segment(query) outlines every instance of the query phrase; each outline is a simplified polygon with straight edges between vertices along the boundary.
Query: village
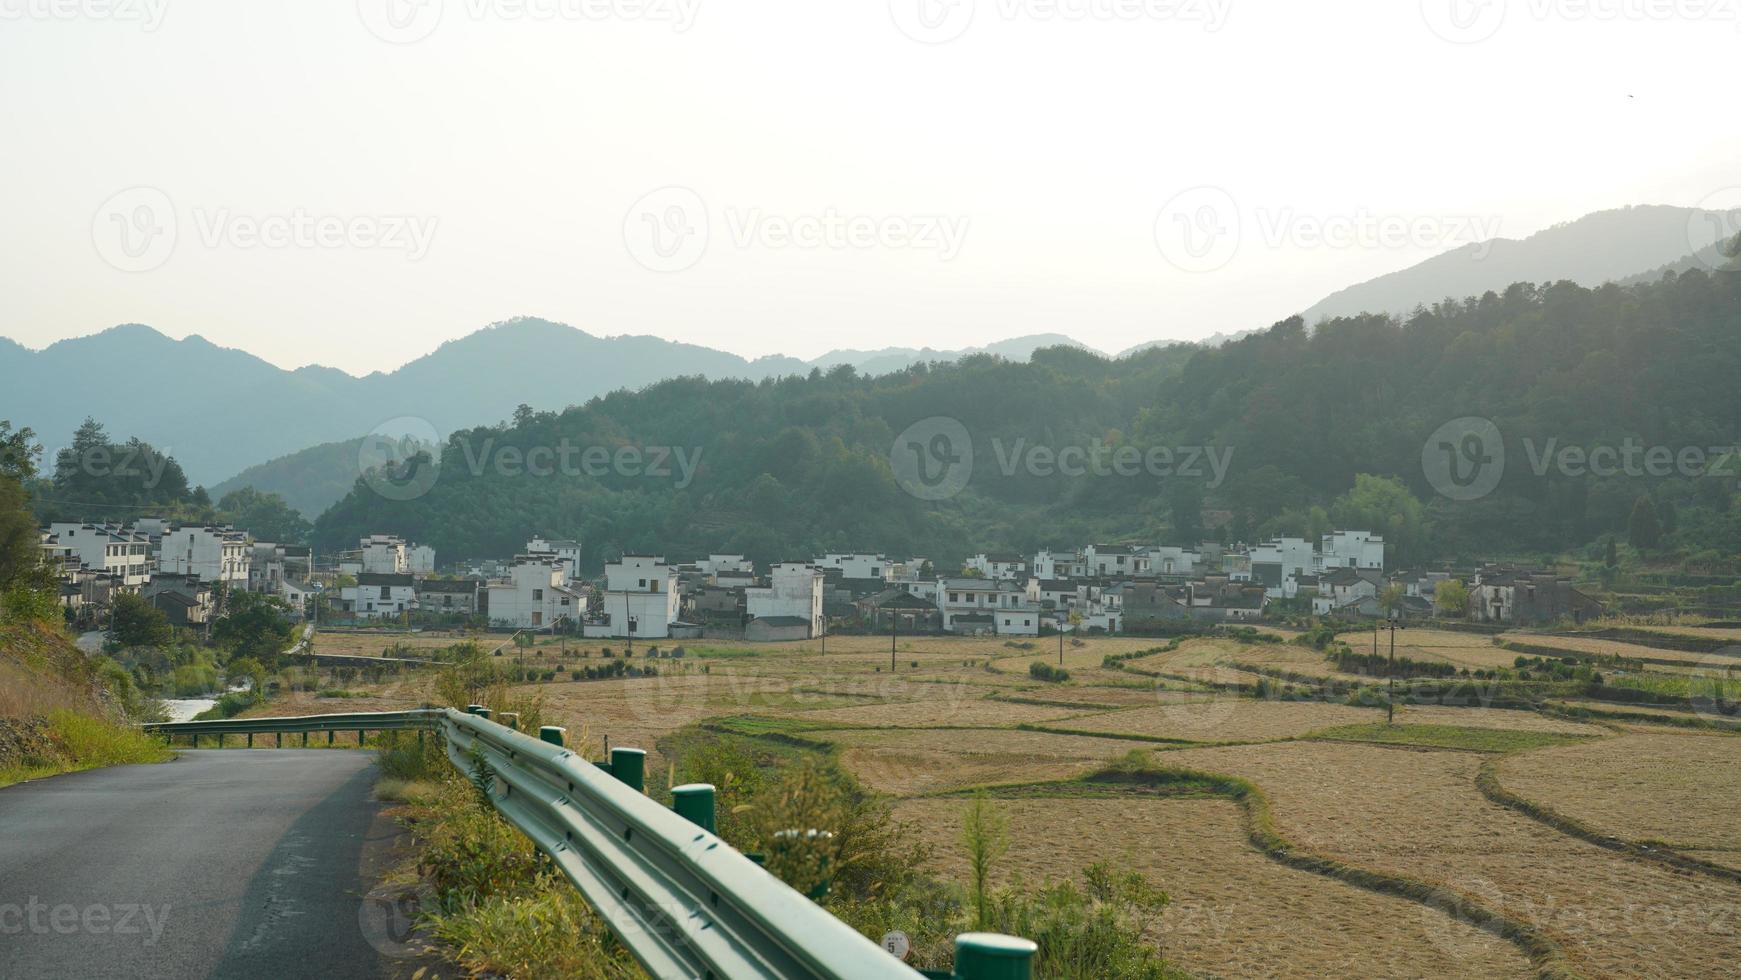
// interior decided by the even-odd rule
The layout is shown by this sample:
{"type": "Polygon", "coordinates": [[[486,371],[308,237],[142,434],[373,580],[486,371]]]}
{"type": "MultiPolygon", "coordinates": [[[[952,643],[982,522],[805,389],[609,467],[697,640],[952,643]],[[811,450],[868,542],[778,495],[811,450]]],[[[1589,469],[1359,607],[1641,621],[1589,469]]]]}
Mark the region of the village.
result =
{"type": "Polygon", "coordinates": [[[1465,568],[1389,569],[1383,537],[1365,530],[1336,530],[1314,541],[1285,536],[1254,545],[1204,543],[1195,548],[1136,544],[1095,544],[1028,555],[980,553],[949,569],[923,557],[894,558],[877,553],[831,553],[758,567],[744,554],[722,554],[683,560],[635,553],[604,562],[599,579],[584,575],[580,541],[531,536],[522,552],[506,560],[457,563],[438,570],[435,550],[391,534],[371,534],[351,550],[318,557],[306,546],[258,541],[244,529],[142,519],[129,524],[63,522],[41,529],[41,548],[61,580],[61,603],[69,623],[100,629],[116,593],[139,594],[177,626],[201,629],[221,615],[225,594],[242,590],[275,595],[294,615],[332,626],[458,626],[606,638],[740,639],[757,642],[809,640],[833,633],[955,634],[1030,637],[1063,633],[1161,635],[1193,622],[1246,624],[1321,619],[1456,619],[1517,627],[1600,617],[1602,605],[1557,571],[1494,563],[1465,568]]]}

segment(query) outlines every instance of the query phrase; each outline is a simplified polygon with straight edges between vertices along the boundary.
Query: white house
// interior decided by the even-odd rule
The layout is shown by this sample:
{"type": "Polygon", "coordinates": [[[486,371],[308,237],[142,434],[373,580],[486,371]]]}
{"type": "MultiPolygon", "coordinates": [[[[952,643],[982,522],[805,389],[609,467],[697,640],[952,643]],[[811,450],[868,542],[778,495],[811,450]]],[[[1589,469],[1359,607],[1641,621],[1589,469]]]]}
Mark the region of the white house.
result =
{"type": "Polygon", "coordinates": [[[584,634],[589,637],[620,637],[663,638],[671,635],[671,624],[679,622],[681,596],[677,586],[679,574],[660,557],[644,555],[624,555],[621,561],[606,564],[606,588],[601,597],[601,618],[585,623],[584,634]]]}
{"type": "Polygon", "coordinates": [[[359,551],[360,573],[377,574],[407,574],[411,572],[408,546],[405,541],[397,536],[384,534],[375,534],[360,540],[359,551]]]}
{"type": "Polygon", "coordinates": [[[830,553],[816,559],[813,564],[822,568],[838,568],[843,578],[888,580],[892,563],[883,555],[852,553],[830,553]]]}
{"type": "Polygon", "coordinates": [[[123,589],[136,590],[148,581],[152,572],[149,539],[143,535],[128,531],[115,525],[99,525],[56,521],[49,526],[52,547],[64,556],[69,555],[89,570],[112,576],[123,589]]]}
{"type": "Polygon", "coordinates": [[[1172,546],[1161,546],[1148,549],[1149,573],[1158,577],[1168,577],[1189,578],[1196,573],[1201,557],[1199,553],[1185,548],[1172,546]]]}
{"type": "Polygon", "coordinates": [[[709,579],[717,581],[717,576],[730,573],[734,578],[748,575],[753,577],[754,571],[753,562],[742,554],[712,554],[703,560],[696,562],[697,569],[709,579]]]}
{"type": "Polygon", "coordinates": [[[1251,549],[1249,555],[1251,581],[1264,586],[1268,598],[1292,598],[1297,594],[1299,578],[1313,574],[1319,570],[1319,557],[1313,543],[1301,538],[1283,536],[1263,543],[1251,549]]]}
{"type": "Polygon", "coordinates": [[[539,555],[553,555],[565,563],[567,584],[572,585],[580,580],[581,545],[579,541],[570,539],[546,539],[540,536],[535,536],[527,543],[526,550],[528,554],[539,555]]]}
{"type": "Polygon", "coordinates": [[[342,588],[341,599],[346,609],[358,618],[388,618],[395,617],[416,608],[415,579],[409,574],[385,574],[365,572],[357,577],[357,585],[342,588]]]}
{"type": "Polygon", "coordinates": [[[1098,577],[1123,578],[1148,574],[1148,556],[1146,552],[1130,546],[1095,544],[1085,549],[1084,558],[1087,568],[1087,574],[1098,577]]]}
{"type": "Polygon", "coordinates": [[[426,576],[434,574],[436,565],[435,552],[432,547],[424,545],[415,545],[410,548],[408,556],[408,569],[414,576],[426,576]]]}
{"type": "Polygon", "coordinates": [[[158,568],[164,575],[196,575],[201,581],[218,583],[244,589],[248,586],[250,564],[246,534],[228,526],[179,526],[166,529],[159,544],[158,568]]]}
{"type": "Polygon", "coordinates": [[[822,636],[827,629],[824,614],[824,572],[809,563],[788,562],[775,565],[770,571],[768,586],[745,589],[746,612],[751,618],[772,620],[797,619],[807,624],[807,638],[822,636]]]}
{"type": "Polygon", "coordinates": [[[1318,593],[1313,600],[1313,612],[1318,615],[1328,615],[1336,612],[1373,614],[1379,590],[1377,575],[1371,570],[1358,571],[1352,568],[1342,567],[1327,572],[1319,577],[1318,593]]]}
{"type": "Polygon", "coordinates": [[[1359,569],[1382,570],[1385,566],[1384,542],[1382,537],[1367,531],[1356,531],[1342,530],[1323,535],[1320,544],[1321,560],[1320,571],[1338,567],[1349,567],[1359,569]]]}
{"type": "Polygon", "coordinates": [[[985,577],[991,579],[1014,579],[1026,576],[1028,569],[1028,561],[1020,556],[1012,554],[993,554],[981,553],[965,561],[966,567],[977,571],[985,577]]]}
{"type": "Polygon", "coordinates": [[[1040,551],[1035,554],[1030,571],[1036,577],[1043,579],[1056,580],[1082,577],[1087,574],[1087,563],[1081,554],[1073,552],[1040,551]]]}
{"type": "Polygon", "coordinates": [[[489,617],[492,624],[521,629],[550,627],[563,620],[579,621],[583,612],[581,595],[568,586],[564,563],[550,554],[518,556],[509,567],[506,579],[493,581],[487,585],[489,617]]]}

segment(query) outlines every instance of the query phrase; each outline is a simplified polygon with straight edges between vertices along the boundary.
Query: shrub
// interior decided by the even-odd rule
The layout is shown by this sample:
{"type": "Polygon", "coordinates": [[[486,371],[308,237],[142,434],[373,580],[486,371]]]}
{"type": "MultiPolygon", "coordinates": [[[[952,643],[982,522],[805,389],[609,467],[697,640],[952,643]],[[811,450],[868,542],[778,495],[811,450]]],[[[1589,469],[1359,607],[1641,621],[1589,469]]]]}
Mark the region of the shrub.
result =
{"type": "Polygon", "coordinates": [[[1056,683],[1068,680],[1070,675],[1065,669],[1053,666],[1042,661],[1035,661],[1030,663],[1029,672],[1030,677],[1037,680],[1056,683]]]}

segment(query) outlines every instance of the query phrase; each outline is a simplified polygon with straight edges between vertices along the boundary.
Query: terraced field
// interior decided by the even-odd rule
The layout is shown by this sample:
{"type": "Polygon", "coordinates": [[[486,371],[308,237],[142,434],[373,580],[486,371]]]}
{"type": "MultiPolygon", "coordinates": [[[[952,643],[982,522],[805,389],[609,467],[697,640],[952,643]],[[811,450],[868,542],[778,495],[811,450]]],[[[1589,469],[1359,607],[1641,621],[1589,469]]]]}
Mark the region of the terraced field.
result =
{"type": "MultiPolygon", "coordinates": [[[[1066,683],[1046,683],[1027,676],[1032,660],[1056,661],[1056,648],[1014,649],[999,640],[902,638],[891,672],[886,638],[836,638],[820,645],[689,645],[683,666],[662,660],[660,677],[536,685],[550,719],[598,742],[649,748],[660,770],[659,741],[696,724],[834,752],[867,786],[899,799],[898,810],[934,848],[937,873],[960,876],[959,794],[985,788],[1011,822],[1014,847],[995,869],[998,879],[1075,876],[1096,859],[1142,871],[1175,899],[1151,937],[1178,964],[1200,976],[1484,976],[1693,977],[1730,975],[1741,958],[1741,877],[1724,878],[1711,864],[1740,868],[1741,739],[1699,728],[1698,714],[1589,701],[1588,708],[1635,713],[1631,722],[1574,721],[1523,710],[1404,705],[1389,729],[1382,710],[1336,703],[1255,699],[1238,692],[1260,678],[1227,664],[1264,664],[1305,674],[1324,667],[1321,656],[1301,646],[1195,639],[1163,653],[1157,640],[1097,639],[1065,649],[1066,683]],[[1226,795],[1171,796],[1086,780],[1132,750],[1149,750],[1149,765],[1220,773],[1249,781],[1257,794],[1241,803],[1226,795]],[[1662,851],[1629,853],[1591,843],[1589,835],[1665,845],[1710,864],[1701,869],[1671,866],[1662,851]],[[1490,911],[1522,930],[1511,941],[1474,927],[1490,911]],[[1101,666],[1107,653],[1140,653],[1120,670],[1101,666]]],[[[1398,636],[1398,655],[1479,668],[1509,665],[1514,656],[1478,634],[1414,629],[1398,636]]],[[[404,707],[429,697],[415,675],[356,700],[323,700],[304,693],[272,706],[274,714],[404,707]]]]}

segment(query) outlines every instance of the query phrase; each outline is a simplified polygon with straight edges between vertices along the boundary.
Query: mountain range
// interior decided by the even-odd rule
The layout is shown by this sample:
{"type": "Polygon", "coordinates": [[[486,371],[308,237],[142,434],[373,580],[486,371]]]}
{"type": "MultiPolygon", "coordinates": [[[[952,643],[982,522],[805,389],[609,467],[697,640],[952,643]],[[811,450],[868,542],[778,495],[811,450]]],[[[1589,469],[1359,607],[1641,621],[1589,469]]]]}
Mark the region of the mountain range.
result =
{"type": "MultiPolygon", "coordinates": [[[[145,325],[129,324],[33,350],[0,337],[0,418],[31,426],[49,449],[64,445],[86,415],[100,420],[117,438],[140,437],[177,458],[192,482],[209,486],[215,498],[245,485],[279,493],[311,518],[344,494],[357,477],[357,449],[364,434],[411,416],[439,434],[507,418],[519,404],[550,412],[620,389],[634,390],[677,376],[758,380],[850,365],[861,375],[881,376],[923,361],[950,362],[981,352],[1024,363],[1041,348],[1065,346],[1101,353],[1061,333],[1032,335],[965,350],[896,348],[833,351],[811,360],[780,356],[748,359],[720,350],[648,336],[601,336],[548,320],[523,316],[486,327],[390,371],[359,377],[322,365],[284,370],[244,351],[221,347],[196,335],[177,341],[145,325]]],[[[1306,323],[1367,311],[1403,315],[1418,306],[1503,289],[1512,282],[1633,283],[1722,262],[1715,247],[1725,215],[1671,206],[1639,206],[1594,213],[1519,240],[1501,239],[1461,248],[1332,294],[1301,313],[1306,323]]],[[[1123,358],[1175,342],[1155,340],[1118,353],[1123,358]]],[[[1202,346],[1219,346],[1254,332],[1209,337],[1202,346]]]]}

